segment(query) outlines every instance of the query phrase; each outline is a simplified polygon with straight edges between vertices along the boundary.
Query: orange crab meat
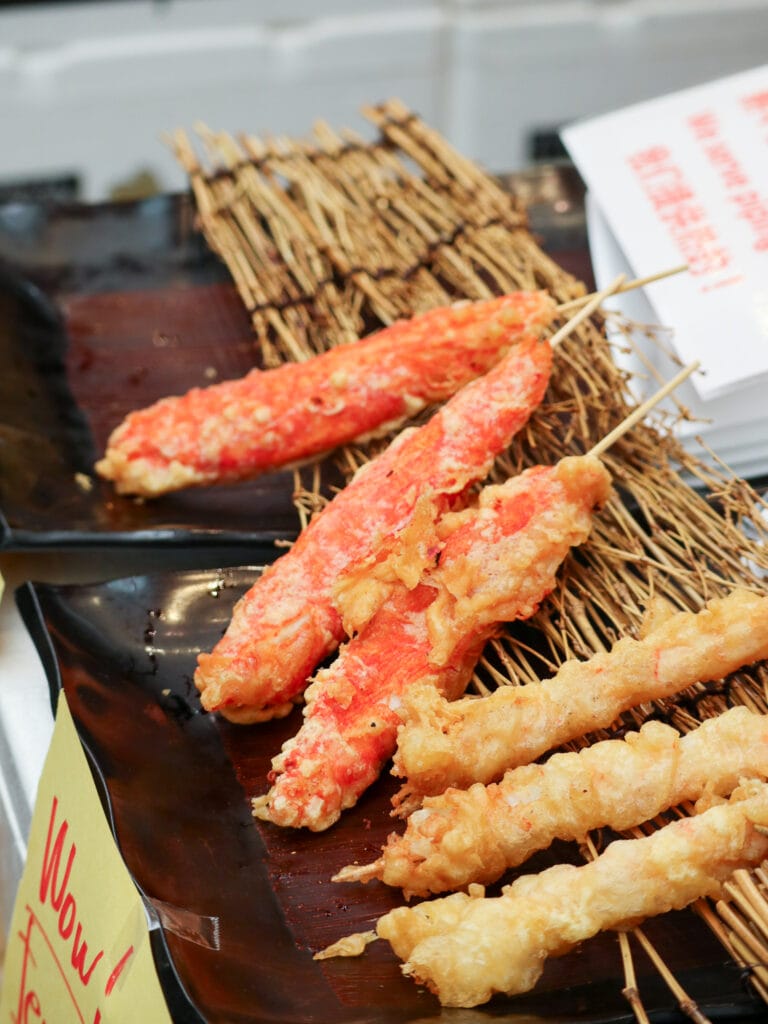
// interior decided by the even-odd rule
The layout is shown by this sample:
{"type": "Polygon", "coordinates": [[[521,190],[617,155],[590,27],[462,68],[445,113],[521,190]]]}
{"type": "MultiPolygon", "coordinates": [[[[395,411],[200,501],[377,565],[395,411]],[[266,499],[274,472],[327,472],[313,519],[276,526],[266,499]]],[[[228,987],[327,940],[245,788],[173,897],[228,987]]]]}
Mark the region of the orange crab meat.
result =
{"type": "Polygon", "coordinates": [[[352,344],[337,347],[304,362],[289,363],[272,370],[254,369],[243,378],[192,390],[183,396],[164,398],[148,408],[131,413],[111,434],[104,457],[96,465],[97,473],[113,482],[118,492],[153,497],[185,487],[249,479],[271,469],[305,460],[363,436],[390,429],[431,403],[443,401],[469,381],[489,370],[523,334],[543,329],[553,318],[556,306],[546,292],[518,292],[485,301],[438,308],[395,324],[352,344]]]}
{"type": "Polygon", "coordinates": [[[348,642],[330,667],[319,672],[308,690],[303,726],[273,762],[272,791],[254,801],[254,813],[277,824],[322,830],[334,823],[344,809],[352,805],[377,776],[395,746],[403,695],[414,682],[431,684],[452,699],[460,694],[468,681],[485,642],[501,622],[530,617],[555,585],[555,573],[571,547],[582,543],[590,533],[593,509],[607,498],[610,477],[597,459],[586,456],[563,459],[556,467],[530,469],[503,485],[485,487],[476,506],[447,517],[449,531],[441,543],[436,566],[414,588],[398,585],[357,636],[348,642]]]}
{"type": "Polygon", "coordinates": [[[492,465],[543,398],[552,366],[552,350],[547,341],[526,335],[489,373],[466,385],[421,427],[404,430],[381,455],[363,467],[320,513],[313,517],[294,545],[265,571],[235,608],[229,628],[211,653],[200,653],[195,679],[205,709],[219,711],[235,721],[255,721],[286,713],[302,691],[315,666],[342,641],[346,633],[332,594],[335,582],[351,565],[364,561],[384,542],[406,528],[421,497],[428,495],[439,514],[471,484],[485,477],[492,465]]]}

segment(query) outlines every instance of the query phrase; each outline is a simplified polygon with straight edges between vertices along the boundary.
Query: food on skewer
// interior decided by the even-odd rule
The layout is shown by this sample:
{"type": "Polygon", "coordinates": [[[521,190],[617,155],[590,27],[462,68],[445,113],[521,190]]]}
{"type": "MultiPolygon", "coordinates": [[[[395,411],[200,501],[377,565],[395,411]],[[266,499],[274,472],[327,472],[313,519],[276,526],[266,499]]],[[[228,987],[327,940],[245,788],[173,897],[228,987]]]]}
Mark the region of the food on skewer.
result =
{"type": "Polygon", "coordinates": [[[364,466],[321,512],[315,515],[290,549],[274,562],[236,605],[230,625],[212,653],[200,654],[195,678],[203,706],[236,721],[257,721],[288,713],[316,665],[345,638],[341,618],[333,599],[333,584],[348,567],[367,558],[382,543],[408,525],[420,495],[433,499],[437,513],[444,512],[469,485],[485,477],[492,465],[543,398],[551,371],[552,349],[548,342],[527,335],[486,375],[466,385],[430,418],[424,426],[403,431],[382,454],[364,466]]]}
{"type": "Polygon", "coordinates": [[[319,673],[307,691],[304,724],[273,762],[273,789],[254,801],[254,813],[277,824],[318,830],[330,827],[376,777],[394,748],[402,697],[416,680],[454,698],[464,690],[486,638],[504,621],[530,617],[555,585],[555,574],[570,548],[585,541],[591,529],[593,508],[606,500],[611,486],[608,473],[597,459],[588,456],[566,458],[554,467],[534,467],[500,485],[483,488],[476,506],[447,515],[436,525],[438,542],[433,549],[434,565],[412,590],[400,583],[357,635],[342,647],[336,662],[319,673]]]}
{"type": "Polygon", "coordinates": [[[458,645],[451,665],[439,667],[430,665],[427,654],[429,643],[425,620],[427,607],[434,597],[434,589],[421,583],[413,590],[402,589],[391,602],[382,608],[360,636],[341,649],[336,664],[319,672],[305,692],[306,700],[303,723],[297,735],[287,741],[272,763],[270,792],[252,800],[254,816],[279,825],[320,831],[329,828],[377,777],[394,748],[399,717],[397,709],[400,692],[414,674],[454,696],[464,691],[489,633],[483,630],[458,645]]]}
{"type": "Polygon", "coordinates": [[[537,333],[549,324],[555,314],[555,303],[545,291],[515,293],[488,300],[439,308],[397,323],[350,345],[339,346],[301,363],[288,363],[271,370],[254,369],[243,378],[189,391],[183,396],[165,398],[147,408],[131,413],[111,434],[105,455],[96,465],[97,473],[114,482],[117,492],[153,497],[189,486],[242,480],[325,452],[357,438],[392,428],[428,404],[445,400],[467,382],[488,371],[523,335],[537,333]]]}
{"type": "Polygon", "coordinates": [[[458,893],[390,911],[377,922],[377,934],[388,941],[403,962],[403,972],[431,989],[444,1005],[470,1007],[486,1002],[496,993],[515,994],[530,990],[540,978],[547,956],[558,956],[602,930],[630,927],[644,918],[684,907],[702,896],[719,897],[722,885],[736,869],[757,865],[768,855],[768,784],[751,781],[738,789],[729,802],[668,825],[646,838],[614,841],[597,859],[583,866],[557,865],[536,875],[520,877],[495,898],[484,897],[481,886],[472,886],[470,894],[458,893]]]}
{"type": "Polygon", "coordinates": [[[340,881],[379,879],[403,889],[406,897],[459,889],[473,882],[489,884],[555,839],[582,840],[589,830],[606,827],[621,831],[648,821],[673,805],[732,792],[743,778],[768,778],[768,716],[753,713],[745,707],[734,707],[682,737],[672,727],[656,721],[647,722],[637,733],[593,744],[577,753],[556,753],[544,764],[525,765],[507,772],[500,783],[485,786],[478,782],[466,790],[449,789],[441,795],[425,798],[422,808],[411,814],[404,835],[391,835],[378,860],[372,864],[345,868],[334,879],[340,881]]]}
{"type": "Polygon", "coordinates": [[[768,658],[768,598],[740,589],[723,598],[711,600],[700,612],[676,612],[644,639],[622,638],[609,652],[599,653],[585,662],[567,661],[552,678],[540,683],[499,688],[487,697],[446,701],[433,687],[417,685],[403,697],[404,725],[399,729],[394,773],[408,779],[399,797],[402,807],[411,810],[424,796],[441,792],[450,787],[467,787],[474,782],[488,783],[499,779],[508,768],[530,763],[547,751],[593,730],[609,727],[621,712],[640,703],[670,696],[695,683],[720,679],[748,664],[768,658]]]}

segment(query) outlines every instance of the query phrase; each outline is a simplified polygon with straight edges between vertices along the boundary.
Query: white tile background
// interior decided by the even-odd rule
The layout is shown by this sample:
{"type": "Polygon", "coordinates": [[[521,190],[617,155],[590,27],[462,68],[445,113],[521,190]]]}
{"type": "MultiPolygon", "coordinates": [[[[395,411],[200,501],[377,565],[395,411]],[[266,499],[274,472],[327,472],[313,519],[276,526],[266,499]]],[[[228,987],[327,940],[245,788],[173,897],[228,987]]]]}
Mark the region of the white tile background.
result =
{"type": "Polygon", "coordinates": [[[99,199],[132,174],[148,169],[166,189],[182,188],[185,180],[162,139],[164,132],[202,120],[212,127],[265,133],[307,133],[316,117],[369,131],[358,112],[362,104],[398,95],[465,152],[493,170],[512,170],[529,163],[529,133],[767,61],[768,57],[768,0],[399,0],[260,0],[123,0],[119,2],[40,4],[0,9],[0,180],[77,172],[87,199],[99,199]]]}

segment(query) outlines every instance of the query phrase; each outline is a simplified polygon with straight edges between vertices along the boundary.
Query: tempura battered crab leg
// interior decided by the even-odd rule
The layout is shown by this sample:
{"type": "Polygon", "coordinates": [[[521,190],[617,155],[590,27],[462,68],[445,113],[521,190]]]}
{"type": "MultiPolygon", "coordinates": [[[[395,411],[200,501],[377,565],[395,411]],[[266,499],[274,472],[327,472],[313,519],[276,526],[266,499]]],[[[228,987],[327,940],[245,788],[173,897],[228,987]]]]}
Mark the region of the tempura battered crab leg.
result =
{"type": "Polygon", "coordinates": [[[335,582],[350,565],[365,561],[384,543],[408,526],[420,498],[429,497],[438,515],[462,497],[470,485],[486,476],[497,456],[506,448],[544,396],[551,370],[552,348],[589,316],[622,281],[621,277],[586,304],[548,342],[526,336],[488,373],[464,386],[420,428],[401,433],[381,455],[362,468],[352,480],[304,529],[291,549],[268,568],[236,606],[228,630],[210,654],[200,654],[195,679],[205,709],[219,711],[233,721],[252,722],[288,713],[315,666],[344,639],[344,629],[332,595],[335,582]]]}
{"type": "Polygon", "coordinates": [[[248,479],[271,469],[300,461],[371,433],[391,429],[429,404],[445,400],[467,382],[487,372],[524,334],[538,334],[554,318],[556,305],[546,292],[517,292],[489,300],[434,309],[391,326],[350,345],[339,346],[306,361],[290,363],[265,371],[254,369],[243,378],[195,389],[182,396],[165,398],[147,408],[131,413],[111,434],[104,458],[96,464],[97,473],[114,482],[117,492],[154,497],[183,487],[248,479]]]}
{"type": "Polygon", "coordinates": [[[505,449],[543,397],[549,379],[552,355],[549,342],[526,336],[489,373],[465,386],[422,427],[402,432],[382,454],[363,467],[301,533],[294,545],[268,568],[236,606],[229,628],[212,653],[200,655],[195,679],[204,708],[218,711],[235,720],[250,721],[286,713],[316,666],[344,638],[344,629],[333,599],[333,585],[347,567],[366,558],[378,545],[407,526],[420,494],[433,495],[437,510],[442,512],[471,483],[486,476],[495,457],[505,449]]]}
{"type": "Polygon", "coordinates": [[[553,467],[535,467],[499,486],[483,488],[477,506],[445,516],[437,525],[439,541],[434,550],[435,565],[414,588],[398,585],[357,635],[342,648],[335,663],[319,673],[307,692],[303,726],[273,762],[271,792],[254,801],[254,814],[278,824],[319,830],[329,827],[375,778],[394,749],[401,699],[416,679],[453,697],[463,691],[486,639],[501,622],[530,617],[555,584],[556,572],[570,548],[583,542],[591,530],[593,509],[607,499],[611,482],[600,461],[591,457],[570,457],[553,467]]]}
{"type": "Polygon", "coordinates": [[[499,784],[474,784],[467,790],[449,789],[439,796],[425,798],[422,808],[411,813],[404,835],[391,835],[377,862],[343,869],[334,880],[346,881],[378,879],[403,889],[407,897],[463,888],[473,882],[492,883],[508,869],[524,862],[534,852],[548,847],[554,839],[581,840],[590,830],[606,827],[619,831],[647,822],[669,807],[715,794],[724,795],[734,790],[742,778],[768,778],[768,718],[739,706],[705,722],[682,738],[673,727],[652,720],[623,739],[598,742],[576,753],[556,753],[544,764],[525,765],[507,772],[499,784]]]}
{"type": "Polygon", "coordinates": [[[469,485],[486,477],[496,457],[505,450],[544,396],[551,371],[552,349],[624,281],[621,276],[609,287],[596,294],[548,342],[525,336],[489,373],[466,385],[420,428],[402,432],[384,452],[361,469],[352,480],[304,529],[291,549],[270,566],[235,607],[230,627],[211,653],[200,654],[195,679],[205,709],[219,711],[233,721],[251,722],[287,714],[317,664],[343,640],[345,634],[332,592],[336,581],[350,565],[361,563],[410,524],[420,498],[429,498],[437,516],[465,493],[469,485]]]}
{"type": "MultiPolygon", "coordinates": [[[[406,551],[383,547],[387,555],[383,562],[365,563],[346,574],[358,583],[343,588],[342,612],[350,612],[356,634],[331,669],[319,675],[309,693],[304,725],[274,762],[272,791],[254,802],[254,813],[277,824],[327,828],[376,776],[392,747],[401,702],[417,682],[455,695],[467,674],[469,653],[477,654],[483,641],[498,624],[530,616],[553,584],[555,571],[570,546],[589,534],[591,508],[605,500],[609,486],[608,475],[593,456],[562,460],[556,468],[536,467],[501,487],[484,489],[478,507],[440,517],[432,507],[424,518],[419,507],[411,524],[397,538],[406,551]],[[387,597],[387,568],[394,566],[387,597]],[[419,567],[413,579],[411,563],[419,567]],[[430,554],[436,567],[428,567],[430,554]]],[[[602,450],[696,368],[689,366],[634,412],[596,447],[602,450]]]]}
{"type": "Polygon", "coordinates": [[[629,927],[645,918],[684,907],[700,897],[719,897],[723,884],[735,870],[759,864],[768,854],[768,785],[754,781],[738,789],[728,804],[715,806],[699,815],[675,821],[646,838],[614,841],[599,857],[585,866],[557,865],[536,875],[518,877],[497,899],[484,897],[481,886],[471,886],[471,894],[457,893],[410,907],[397,907],[378,921],[377,932],[404,962],[403,972],[431,989],[444,1005],[470,1007],[484,1003],[496,993],[516,994],[530,990],[538,981],[547,957],[560,955],[602,930],[629,927]]]}
{"type": "Polygon", "coordinates": [[[545,752],[593,730],[609,727],[619,714],[637,704],[673,695],[695,683],[721,679],[743,666],[768,657],[768,598],[739,589],[724,598],[711,600],[702,611],[675,613],[644,639],[623,638],[608,652],[597,654],[585,662],[566,661],[552,679],[519,687],[502,687],[486,697],[447,702],[430,686],[413,687],[404,699],[404,724],[399,731],[394,773],[408,779],[400,796],[410,807],[422,797],[456,787],[497,780],[508,768],[530,763],[545,752]]]}

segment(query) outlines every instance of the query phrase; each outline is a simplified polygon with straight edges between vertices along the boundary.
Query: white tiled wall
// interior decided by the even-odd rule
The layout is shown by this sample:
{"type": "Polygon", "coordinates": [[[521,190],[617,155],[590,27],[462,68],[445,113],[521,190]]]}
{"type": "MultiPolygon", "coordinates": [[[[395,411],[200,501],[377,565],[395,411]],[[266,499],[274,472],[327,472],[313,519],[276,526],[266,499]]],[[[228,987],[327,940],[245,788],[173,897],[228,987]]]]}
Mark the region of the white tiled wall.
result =
{"type": "Polygon", "coordinates": [[[438,106],[442,93],[441,12],[435,4],[412,4],[395,14],[391,5],[336,0],[323,4],[323,17],[307,17],[314,5],[293,0],[260,4],[237,0],[167,0],[163,3],[131,2],[52,6],[17,9],[11,16],[0,10],[0,179],[34,173],[80,172],[87,198],[100,198],[120,181],[141,170],[150,170],[167,188],[181,187],[184,180],[161,136],[170,129],[203,120],[213,127],[268,133],[306,134],[313,120],[321,115],[336,125],[361,122],[360,105],[398,92],[434,122],[443,121],[438,106]],[[272,20],[255,20],[256,10],[272,13],[272,20]]]}
{"type": "Polygon", "coordinates": [[[568,2],[531,4],[514,3],[489,5],[477,0],[464,0],[454,20],[448,127],[454,144],[495,170],[523,166],[527,161],[526,142],[530,132],[540,127],[559,126],[567,122],[768,62],[768,4],[763,0],[719,2],[611,0],[595,3],[568,2]]]}
{"type": "Polygon", "coordinates": [[[165,188],[182,188],[184,180],[161,137],[170,129],[202,120],[214,127],[268,133],[305,134],[316,117],[367,130],[358,112],[362,104],[398,95],[466,152],[494,170],[513,169],[528,162],[527,142],[530,132],[768,60],[768,0],[412,0],[324,0],[154,0],[124,0],[105,3],[55,3],[0,7],[0,180],[74,172],[81,176],[85,198],[98,199],[138,171],[149,170],[165,188]]]}

